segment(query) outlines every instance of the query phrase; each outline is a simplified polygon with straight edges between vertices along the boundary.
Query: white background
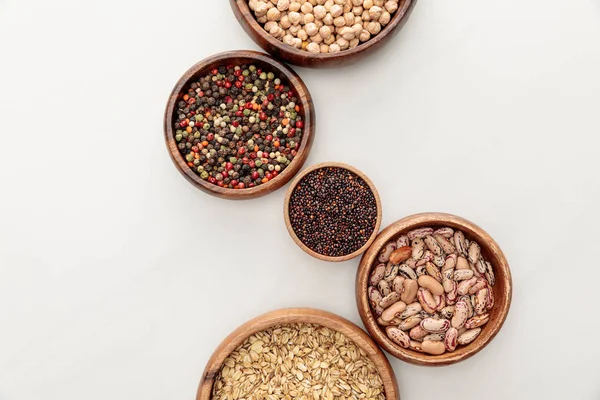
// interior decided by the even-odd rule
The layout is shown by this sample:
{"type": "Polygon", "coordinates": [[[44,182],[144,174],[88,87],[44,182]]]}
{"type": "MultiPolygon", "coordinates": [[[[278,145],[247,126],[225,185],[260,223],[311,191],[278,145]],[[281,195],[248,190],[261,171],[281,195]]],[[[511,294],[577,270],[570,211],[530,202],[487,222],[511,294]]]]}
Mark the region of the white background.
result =
{"type": "MultiPolygon", "coordinates": [[[[0,400],[193,399],[203,368],[216,345],[239,324],[263,312],[287,306],[311,306],[331,311],[360,324],[353,293],[357,260],[333,265],[312,259],[295,246],[285,229],[281,213],[285,188],[265,198],[240,203],[220,200],[199,192],[178,174],[167,154],[162,133],[163,110],[172,86],[188,67],[211,54],[231,49],[258,49],[238,25],[226,0],[117,1],[47,0],[0,0],[0,327],[0,400]]],[[[600,269],[598,264],[600,91],[600,3],[596,0],[421,0],[403,31],[386,47],[358,65],[340,70],[297,70],[311,90],[317,108],[318,130],[307,165],[329,160],[348,162],[367,173],[378,187],[384,207],[383,226],[411,213],[440,210],[464,216],[485,228],[500,244],[512,264],[514,297],[508,320],[497,338],[480,354],[457,365],[437,369],[417,367],[392,359],[403,399],[600,399],[598,288],[600,269]]]]}

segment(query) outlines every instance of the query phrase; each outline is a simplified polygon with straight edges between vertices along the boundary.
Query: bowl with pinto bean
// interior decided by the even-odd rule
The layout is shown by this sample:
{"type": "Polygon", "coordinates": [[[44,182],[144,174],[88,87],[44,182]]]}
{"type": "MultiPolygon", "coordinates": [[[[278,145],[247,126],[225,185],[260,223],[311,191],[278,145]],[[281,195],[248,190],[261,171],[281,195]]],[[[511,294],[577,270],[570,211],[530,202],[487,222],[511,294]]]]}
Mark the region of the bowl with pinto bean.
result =
{"type": "Polygon", "coordinates": [[[508,261],[499,246],[490,235],[477,225],[458,216],[442,213],[424,213],[407,217],[392,224],[382,231],[361,259],[356,278],[356,299],[361,318],[369,333],[379,345],[395,357],[410,363],[429,366],[449,365],[470,357],[482,350],[499,332],[508,314],[512,296],[512,280],[508,261]]]}
{"type": "Polygon", "coordinates": [[[316,68],[345,66],[357,62],[378,48],[400,30],[410,15],[417,0],[230,0],[230,4],[237,19],[247,33],[258,45],[278,59],[301,66],[316,68]]]}

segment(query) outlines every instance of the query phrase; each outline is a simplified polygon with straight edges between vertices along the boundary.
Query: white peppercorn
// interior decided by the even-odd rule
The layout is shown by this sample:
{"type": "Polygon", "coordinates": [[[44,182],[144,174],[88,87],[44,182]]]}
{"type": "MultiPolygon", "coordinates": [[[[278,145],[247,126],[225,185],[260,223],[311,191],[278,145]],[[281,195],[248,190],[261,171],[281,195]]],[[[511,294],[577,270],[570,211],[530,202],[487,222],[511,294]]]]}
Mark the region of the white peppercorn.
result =
{"type": "Polygon", "coordinates": [[[391,19],[391,15],[387,11],[383,11],[378,21],[382,26],[386,26],[390,21],[391,19]]]}
{"type": "Polygon", "coordinates": [[[331,53],[335,53],[340,52],[341,48],[340,47],[337,43],[333,43],[329,45],[329,52],[331,53]]]}
{"type": "Polygon", "coordinates": [[[290,4],[290,0],[278,0],[277,5],[277,9],[282,12],[287,11],[289,8],[290,4]]]}
{"type": "Polygon", "coordinates": [[[387,12],[388,12],[391,14],[395,12],[398,8],[398,4],[396,1],[390,0],[391,1],[387,1],[384,6],[387,12]]]}
{"type": "Polygon", "coordinates": [[[304,29],[306,32],[308,36],[313,36],[317,34],[319,29],[314,23],[309,23],[305,25],[304,29]]]}
{"type": "Polygon", "coordinates": [[[371,20],[376,21],[379,19],[383,11],[382,7],[374,6],[369,9],[369,13],[371,20]]]}
{"type": "Polygon", "coordinates": [[[316,19],[319,20],[323,20],[327,14],[327,11],[323,5],[317,5],[317,6],[313,8],[313,13],[316,19]]]}
{"type": "Polygon", "coordinates": [[[372,35],[374,35],[378,34],[381,30],[381,25],[378,23],[380,22],[372,21],[370,22],[368,22],[366,28],[372,35]]]}
{"type": "Polygon", "coordinates": [[[320,46],[316,43],[312,42],[314,43],[309,43],[306,48],[307,51],[317,54],[320,53],[320,46]]]}

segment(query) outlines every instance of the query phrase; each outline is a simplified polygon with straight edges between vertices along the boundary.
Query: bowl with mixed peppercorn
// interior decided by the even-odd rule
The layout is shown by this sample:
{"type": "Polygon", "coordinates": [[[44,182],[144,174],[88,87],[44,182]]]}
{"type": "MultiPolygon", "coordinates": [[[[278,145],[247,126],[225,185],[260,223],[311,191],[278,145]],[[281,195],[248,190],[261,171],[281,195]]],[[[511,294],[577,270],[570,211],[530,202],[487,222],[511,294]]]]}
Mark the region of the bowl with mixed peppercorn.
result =
{"type": "Polygon", "coordinates": [[[307,157],[313,141],[315,126],[315,115],[310,93],[298,75],[288,67],[265,54],[252,51],[232,51],[211,56],[190,68],[176,84],[169,98],[164,117],[164,128],[165,140],[172,159],[180,173],[197,188],[215,196],[232,199],[245,199],[263,196],[285,185],[301,168],[307,157]]]}

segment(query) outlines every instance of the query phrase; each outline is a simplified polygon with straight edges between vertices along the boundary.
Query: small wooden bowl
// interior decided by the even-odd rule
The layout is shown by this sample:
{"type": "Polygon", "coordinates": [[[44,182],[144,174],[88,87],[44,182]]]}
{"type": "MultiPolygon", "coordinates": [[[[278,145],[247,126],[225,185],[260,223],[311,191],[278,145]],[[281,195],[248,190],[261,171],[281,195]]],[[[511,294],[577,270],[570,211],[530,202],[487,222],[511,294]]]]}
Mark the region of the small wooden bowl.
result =
{"type": "Polygon", "coordinates": [[[376,238],[380,228],[382,216],[382,210],[381,201],[377,189],[371,180],[363,173],[359,170],[347,164],[336,162],[324,162],[312,166],[300,173],[292,182],[287,190],[284,202],[284,217],[287,230],[294,241],[298,246],[308,254],[320,260],[332,262],[343,262],[355,258],[367,250],[376,238]],[[325,167],[333,167],[342,168],[350,171],[361,178],[366,182],[373,193],[376,201],[377,211],[377,218],[375,227],[369,239],[361,248],[350,254],[338,257],[326,256],[316,252],[306,246],[297,236],[292,227],[289,215],[289,203],[293,192],[300,180],[305,176],[311,172],[325,167]]]}
{"type": "Polygon", "coordinates": [[[226,338],[221,343],[213,353],[206,366],[198,388],[196,400],[210,400],[212,396],[212,390],[214,382],[226,358],[251,335],[277,325],[281,325],[297,323],[308,323],[320,325],[331,329],[340,332],[353,341],[364,351],[374,364],[382,379],[387,400],[396,400],[400,399],[399,391],[394,372],[385,355],[372,339],[361,329],[350,321],[329,312],[307,308],[289,308],[270,312],[253,319],[247,322],[238,328],[226,338]]]}
{"type": "Polygon", "coordinates": [[[372,51],[378,48],[395,34],[403,26],[410,15],[417,0],[400,0],[398,9],[393,15],[389,24],[370,40],[354,48],[336,53],[320,54],[314,54],[303,50],[299,50],[280,41],[269,34],[256,19],[248,4],[248,0],[230,0],[231,7],[237,19],[249,36],[266,51],[277,58],[296,65],[315,68],[330,67],[336,67],[350,65],[364,58],[372,51]]]}
{"type": "Polygon", "coordinates": [[[169,150],[172,160],[179,171],[188,181],[199,189],[218,197],[230,199],[248,199],[264,196],[282,187],[298,172],[305,162],[313,142],[316,122],[313,101],[307,88],[299,76],[287,66],[275,60],[267,54],[253,51],[231,51],[212,56],[198,63],[189,69],[180,79],[175,86],[168,100],[164,118],[164,132],[166,144],[169,150]],[[287,82],[296,92],[304,124],[303,138],[297,153],[293,160],[282,173],[270,181],[253,188],[239,189],[224,188],[210,183],[202,179],[188,166],[178,150],[176,141],[174,137],[173,122],[176,117],[177,104],[184,88],[213,68],[228,64],[253,64],[260,68],[270,71],[279,76],[283,82],[287,82]]]}
{"type": "Polygon", "coordinates": [[[501,249],[491,236],[478,226],[460,217],[442,213],[425,213],[407,217],[392,224],[383,230],[369,249],[362,257],[357,273],[356,284],[356,301],[362,321],[370,334],[379,345],[395,357],[410,363],[428,366],[441,366],[456,363],[474,355],[484,348],[496,335],[501,328],[507,316],[510,307],[512,295],[512,280],[509,265],[501,249]],[[483,326],[481,334],[469,345],[461,346],[454,352],[436,356],[429,355],[400,347],[390,340],[383,329],[378,325],[370,307],[367,294],[368,281],[372,267],[376,264],[376,260],[380,251],[386,243],[400,234],[416,228],[427,226],[448,226],[463,231],[466,237],[476,241],[480,244],[482,256],[494,266],[496,282],[493,288],[496,303],[490,313],[489,322],[483,326]]]}

